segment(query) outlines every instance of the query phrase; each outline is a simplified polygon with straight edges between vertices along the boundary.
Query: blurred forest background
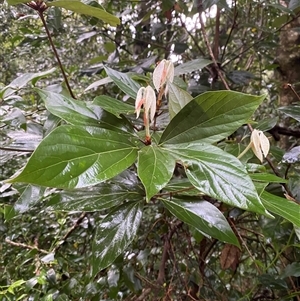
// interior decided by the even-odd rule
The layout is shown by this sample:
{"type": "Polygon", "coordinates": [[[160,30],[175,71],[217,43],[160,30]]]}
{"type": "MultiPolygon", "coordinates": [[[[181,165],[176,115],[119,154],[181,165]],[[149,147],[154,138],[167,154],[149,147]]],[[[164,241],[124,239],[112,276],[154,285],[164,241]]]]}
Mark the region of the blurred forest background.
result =
{"type": "MultiPolygon", "coordinates": [[[[300,300],[300,230],[279,216],[272,220],[249,212],[239,219],[239,239],[244,242],[240,251],[216,240],[201,239],[186,226],[159,207],[145,206],[144,217],[137,236],[126,252],[94,279],[90,279],[88,262],[92,251],[89,243],[97,225],[105,213],[52,210],[47,204],[51,191],[42,191],[33,185],[30,190],[21,184],[9,185],[1,181],[0,193],[0,300],[215,300],[300,300]],[[163,252],[162,238],[169,233],[167,229],[173,222],[177,228],[170,237],[170,251],[164,285],[158,290],[156,283],[163,252]],[[55,260],[49,252],[54,247],[56,251],[55,260]],[[31,198],[30,207],[25,201],[31,198]]],[[[89,102],[96,96],[104,94],[134,103],[107,76],[104,65],[122,72],[131,72],[137,81],[144,82],[143,76],[153,71],[156,63],[163,59],[170,59],[177,65],[193,60],[192,72],[182,75],[179,84],[193,96],[209,91],[226,89],[213,63],[197,69],[198,59],[211,60],[213,55],[230,89],[255,95],[267,94],[267,98],[259,108],[254,117],[262,129],[267,131],[271,142],[272,166],[285,181],[296,202],[300,202],[299,150],[295,148],[299,144],[300,100],[300,1],[253,0],[139,0],[133,1],[111,0],[96,1],[88,0],[87,4],[104,9],[121,20],[115,28],[96,18],[56,7],[50,7],[45,13],[46,23],[76,98],[89,102]],[[294,148],[294,153],[286,153],[294,148]]],[[[47,110],[31,86],[46,87],[57,93],[68,93],[41,20],[35,10],[23,4],[12,6],[1,0],[0,18],[0,181],[10,177],[23,166],[40,141],[59,121],[54,117],[49,121],[47,110]],[[36,80],[30,81],[3,102],[4,88],[21,75],[29,72],[40,73],[36,80]]],[[[281,183],[272,183],[269,188],[272,193],[282,196],[281,183]]],[[[241,139],[242,133],[238,131],[227,142],[227,150],[235,140],[241,139]]]]}

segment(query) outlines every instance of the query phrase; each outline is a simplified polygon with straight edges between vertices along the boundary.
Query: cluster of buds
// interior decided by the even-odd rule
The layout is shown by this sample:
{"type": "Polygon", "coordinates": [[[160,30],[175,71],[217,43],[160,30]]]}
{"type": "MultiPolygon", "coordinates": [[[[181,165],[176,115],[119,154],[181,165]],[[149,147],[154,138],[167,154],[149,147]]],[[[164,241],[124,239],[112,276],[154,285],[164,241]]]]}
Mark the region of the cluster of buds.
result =
{"type": "Polygon", "coordinates": [[[144,110],[144,122],[146,134],[146,143],[149,144],[151,143],[150,128],[150,120],[152,123],[155,117],[156,109],[160,106],[160,102],[162,95],[167,93],[167,88],[168,82],[172,82],[174,78],[174,66],[172,62],[164,59],[158,64],[154,70],[153,75],[153,82],[154,86],[158,93],[158,101],[156,101],[156,95],[154,90],[149,84],[146,88],[142,87],[138,91],[135,103],[135,110],[138,118],[140,114],[141,107],[143,106],[144,110]]]}
{"type": "Polygon", "coordinates": [[[48,7],[44,1],[42,0],[38,0],[36,1],[32,1],[26,4],[28,5],[28,6],[37,11],[40,13],[43,13],[48,7]]]}

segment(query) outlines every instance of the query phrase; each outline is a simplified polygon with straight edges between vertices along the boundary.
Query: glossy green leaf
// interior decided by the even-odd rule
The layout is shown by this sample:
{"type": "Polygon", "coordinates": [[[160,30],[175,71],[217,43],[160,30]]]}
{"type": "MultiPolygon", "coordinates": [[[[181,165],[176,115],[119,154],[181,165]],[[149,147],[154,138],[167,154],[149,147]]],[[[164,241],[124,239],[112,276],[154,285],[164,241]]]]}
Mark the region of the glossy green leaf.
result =
{"type": "Polygon", "coordinates": [[[112,15],[104,10],[97,7],[94,7],[83,3],[78,0],[57,0],[59,1],[47,2],[45,3],[49,6],[54,6],[63,8],[81,14],[92,16],[102,20],[103,21],[113,26],[120,24],[120,19],[115,16],[112,15]]]}
{"type": "Polygon", "coordinates": [[[143,197],[140,192],[136,187],[130,187],[117,183],[102,183],[90,189],[84,189],[73,191],[63,191],[57,194],[48,202],[48,206],[49,206],[55,210],[78,211],[98,211],[112,208],[121,204],[125,201],[140,201],[143,197]]]}
{"type": "Polygon", "coordinates": [[[169,103],[168,101],[169,107],[169,112],[171,119],[188,103],[192,100],[193,97],[187,92],[172,83],[168,82],[168,96],[169,103]]]}
{"type": "Polygon", "coordinates": [[[104,67],[107,74],[122,91],[126,94],[135,99],[138,91],[141,86],[139,83],[131,79],[131,78],[127,73],[123,73],[112,69],[108,67],[104,67]]]}
{"type": "Polygon", "coordinates": [[[7,86],[0,90],[0,99],[5,98],[13,94],[18,90],[22,88],[28,84],[31,81],[34,85],[38,79],[45,77],[52,73],[56,70],[56,68],[52,68],[52,69],[46,71],[34,73],[25,73],[21,75],[15,79],[7,86]]]}
{"type": "Polygon", "coordinates": [[[168,150],[172,153],[177,160],[182,163],[185,168],[186,173],[191,183],[203,193],[232,206],[266,215],[271,216],[265,209],[261,202],[254,186],[243,164],[235,157],[212,145],[199,143],[187,144],[168,146],[168,150]]]}
{"type": "Polygon", "coordinates": [[[231,228],[224,216],[217,208],[210,203],[206,201],[186,201],[175,198],[172,198],[172,200],[163,199],[162,201],[165,207],[175,216],[179,219],[188,224],[196,228],[197,230],[221,241],[235,245],[239,247],[239,243],[237,238],[231,228]]]}
{"type": "Polygon", "coordinates": [[[296,106],[296,105],[294,106],[287,106],[278,108],[278,110],[282,112],[288,116],[298,121],[299,123],[300,121],[300,106],[296,106]]]}
{"type": "Polygon", "coordinates": [[[145,188],[146,192],[146,200],[149,201],[152,196],[153,196],[163,188],[164,188],[171,178],[175,167],[175,161],[172,155],[168,151],[156,146],[146,146],[139,151],[138,156],[138,175],[142,182],[145,188]]]}
{"type": "Polygon", "coordinates": [[[254,96],[231,91],[217,91],[215,92],[207,92],[198,96],[191,101],[173,118],[163,133],[160,143],[164,143],[173,144],[197,141],[212,143],[216,142],[227,137],[240,127],[242,125],[247,122],[258,106],[266,96],[254,96]]]}
{"type": "Polygon", "coordinates": [[[252,180],[255,181],[261,182],[274,183],[285,183],[289,182],[287,180],[276,176],[276,175],[265,173],[252,173],[254,174],[249,174],[252,180]]]}
{"type": "Polygon", "coordinates": [[[300,204],[297,203],[274,195],[264,191],[261,195],[261,199],[264,205],[267,209],[268,210],[284,218],[292,223],[298,227],[300,227],[300,204]]]}
{"type": "Polygon", "coordinates": [[[93,242],[92,248],[93,252],[92,257],[92,277],[94,277],[97,273],[110,265],[125,250],[135,237],[142,218],[142,206],[140,202],[138,203],[130,202],[124,204],[108,214],[97,227],[93,242]]]}
{"type": "Polygon", "coordinates": [[[23,213],[29,210],[37,203],[42,200],[43,195],[46,188],[42,187],[33,185],[27,185],[16,202],[15,201],[14,208],[15,212],[19,214],[23,213]]]}
{"type": "Polygon", "coordinates": [[[212,63],[212,61],[206,59],[198,58],[200,59],[195,59],[179,65],[175,68],[174,72],[175,76],[176,76],[197,71],[203,68],[212,63]]]}
{"type": "Polygon", "coordinates": [[[134,163],[137,157],[137,149],[134,143],[130,142],[129,136],[105,129],[90,127],[72,126],[68,125],[59,127],[49,134],[40,144],[29,160],[23,171],[17,177],[10,180],[12,182],[21,182],[35,184],[50,187],[54,187],[68,189],[85,187],[99,183],[115,176],[134,163]]]}
{"type": "Polygon", "coordinates": [[[120,118],[120,114],[134,114],[135,110],[134,106],[128,104],[122,101],[120,101],[116,99],[105,95],[101,95],[101,96],[96,97],[93,102],[94,104],[99,106],[103,109],[109,112],[119,118],[120,118]]]}
{"type": "Polygon", "coordinates": [[[73,125],[86,125],[97,126],[120,132],[120,131],[131,132],[133,131],[130,125],[126,120],[122,120],[96,106],[92,106],[88,107],[83,101],[76,100],[70,97],[65,96],[60,94],[49,91],[43,90],[38,90],[38,92],[44,102],[46,107],[52,114],[61,118],[69,123],[73,125]]]}

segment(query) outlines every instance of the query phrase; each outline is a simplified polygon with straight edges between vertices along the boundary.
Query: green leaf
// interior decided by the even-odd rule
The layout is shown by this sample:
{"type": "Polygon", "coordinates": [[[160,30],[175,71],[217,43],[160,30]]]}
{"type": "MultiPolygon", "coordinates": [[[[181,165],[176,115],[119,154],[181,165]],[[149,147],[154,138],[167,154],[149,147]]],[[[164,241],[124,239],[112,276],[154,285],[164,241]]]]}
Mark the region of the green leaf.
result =
{"type": "Polygon", "coordinates": [[[125,73],[119,72],[108,67],[104,67],[107,74],[122,91],[126,94],[135,99],[138,91],[141,86],[139,83],[131,79],[129,75],[125,73]]]}
{"type": "Polygon", "coordinates": [[[163,188],[164,188],[171,178],[175,167],[175,161],[173,157],[170,152],[160,148],[156,146],[146,146],[139,151],[138,156],[138,175],[142,182],[145,188],[146,192],[146,200],[149,201],[152,196],[153,196],[163,188]]]}
{"type": "Polygon", "coordinates": [[[168,146],[168,149],[180,163],[181,160],[191,184],[205,194],[232,206],[266,215],[272,217],[265,209],[261,202],[254,186],[243,164],[235,157],[212,145],[199,143],[193,143],[189,144],[168,146]]]}
{"type": "Polygon", "coordinates": [[[199,231],[217,239],[221,241],[235,245],[239,247],[239,243],[237,238],[231,228],[224,216],[217,208],[210,203],[206,201],[197,201],[191,202],[185,201],[175,198],[171,199],[173,200],[162,199],[164,206],[175,216],[179,219],[188,224],[194,227],[199,231]]]}
{"type": "Polygon", "coordinates": [[[92,16],[102,20],[103,21],[111,25],[112,26],[116,26],[120,24],[120,19],[112,15],[104,10],[97,7],[94,7],[83,3],[78,0],[58,0],[60,1],[46,2],[47,6],[54,6],[63,8],[81,14],[92,16]]]}
{"type": "Polygon", "coordinates": [[[161,143],[175,144],[195,141],[199,141],[209,143],[213,143],[225,138],[231,134],[242,125],[247,122],[258,106],[266,96],[254,96],[232,91],[217,91],[215,92],[207,92],[200,95],[195,98],[184,107],[171,121],[163,133],[160,142],[161,143]]]}
{"type": "Polygon", "coordinates": [[[23,3],[27,3],[29,1],[27,0],[7,0],[7,3],[10,5],[14,5],[23,3]]]}
{"type": "MultiPolygon", "coordinates": [[[[33,85],[34,84],[36,83],[38,79],[45,77],[52,73],[56,70],[56,68],[52,68],[52,69],[46,71],[34,73],[25,73],[21,75],[15,79],[7,86],[3,88],[0,92],[0,99],[5,98],[13,94],[18,90],[22,88],[32,81],[33,85]]],[[[24,1],[27,2],[29,1],[24,1]]]]}
{"type": "Polygon", "coordinates": [[[85,102],[73,99],[73,98],[65,96],[61,94],[55,93],[50,91],[37,89],[38,92],[41,98],[44,102],[47,109],[49,111],[54,115],[59,117],[73,125],[98,125],[99,121],[95,113],[86,106],[85,102]]]}
{"type": "Polygon", "coordinates": [[[294,105],[296,106],[291,106],[281,107],[277,109],[282,112],[288,116],[298,121],[299,123],[300,121],[300,106],[298,106],[294,105]]]}
{"type": "Polygon", "coordinates": [[[97,211],[109,209],[113,207],[117,206],[121,204],[125,201],[140,201],[143,197],[137,187],[129,187],[122,184],[116,183],[102,183],[92,188],[73,191],[63,191],[57,194],[46,204],[55,210],[78,211],[97,211]]]}
{"type": "Polygon", "coordinates": [[[122,101],[120,101],[116,99],[105,95],[101,95],[101,96],[96,97],[93,102],[94,104],[99,106],[103,109],[109,112],[119,118],[120,118],[120,114],[134,114],[135,110],[134,106],[128,104],[122,101]]]}
{"type": "Polygon", "coordinates": [[[59,117],[73,125],[86,125],[97,126],[120,132],[124,131],[127,132],[132,132],[133,130],[129,123],[124,120],[126,119],[122,120],[96,106],[92,106],[88,107],[83,101],[79,101],[69,97],[56,93],[49,91],[39,89],[38,92],[44,102],[47,109],[49,111],[54,115],[59,117]]]}
{"type": "Polygon", "coordinates": [[[265,173],[252,173],[254,174],[249,174],[252,180],[255,181],[261,182],[274,183],[285,183],[289,182],[287,180],[276,176],[276,175],[265,173]]]}
{"type": "Polygon", "coordinates": [[[193,72],[201,69],[212,63],[212,61],[206,59],[198,58],[200,59],[195,59],[179,65],[175,68],[174,72],[175,76],[178,76],[184,74],[193,72]]]}
{"type": "Polygon", "coordinates": [[[33,206],[41,200],[43,196],[45,189],[45,188],[39,186],[31,185],[27,185],[23,191],[22,192],[19,198],[15,203],[14,205],[14,209],[17,214],[21,214],[31,209],[32,205],[33,206]]]}
{"type": "Polygon", "coordinates": [[[19,182],[30,183],[50,187],[54,187],[66,189],[79,188],[85,187],[99,183],[120,173],[132,164],[133,164],[137,156],[137,149],[134,143],[130,142],[129,136],[124,133],[121,134],[110,130],[93,127],[84,127],[67,125],[59,127],[52,132],[42,141],[33,154],[22,172],[17,177],[10,180],[10,182],[19,182]]]}
{"type": "Polygon", "coordinates": [[[289,277],[300,277],[300,262],[293,262],[292,264],[288,264],[284,269],[283,273],[280,276],[281,280],[282,279],[289,277]]]}
{"type": "Polygon", "coordinates": [[[300,227],[300,205],[295,202],[276,196],[265,191],[261,194],[261,199],[264,205],[267,209],[268,210],[284,218],[292,223],[298,227],[300,227]]]}
{"type": "Polygon", "coordinates": [[[142,204],[140,203],[129,202],[124,204],[108,214],[97,227],[92,247],[93,251],[92,258],[92,277],[94,277],[97,273],[110,265],[128,246],[131,243],[135,236],[139,227],[142,217],[142,204]]]}
{"type": "Polygon", "coordinates": [[[172,83],[169,82],[168,85],[169,106],[169,112],[171,119],[188,103],[194,98],[187,92],[172,83]]]}

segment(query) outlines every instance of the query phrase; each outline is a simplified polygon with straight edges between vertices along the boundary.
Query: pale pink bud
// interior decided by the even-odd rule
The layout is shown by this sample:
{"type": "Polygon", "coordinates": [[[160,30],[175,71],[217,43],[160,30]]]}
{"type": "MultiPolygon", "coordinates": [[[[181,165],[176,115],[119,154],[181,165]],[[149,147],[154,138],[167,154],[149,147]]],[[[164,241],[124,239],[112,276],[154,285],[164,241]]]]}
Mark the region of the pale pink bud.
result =
{"type": "Polygon", "coordinates": [[[167,81],[172,82],[173,82],[174,76],[174,67],[173,62],[169,60],[163,59],[156,67],[154,70],[153,75],[153,83],[157,91],[159,92],[160,88],[164,86],[167,82],[167,81]]]}
{"type": "Polygon", "coordinates": [[[142,105],[144,106],[144,118],[148,119],[150,113],[150,120],[153,121],[155,115],[156,109],[156,97],[154,89],[150,86],[145,87],[147,88],[142,87],[139,89],[137,95],[135,103],[135,109],[138,119],[142,105]]]}
{"type": "Polygon", "coordinates": [[[263,157],[266,157],[268,153],[270,148],[270,144],[268,139],[264,134],[262,131],[254,129],[251,135],[251,147],[255,155],[261,162],[263,161],[263,157]]]}

